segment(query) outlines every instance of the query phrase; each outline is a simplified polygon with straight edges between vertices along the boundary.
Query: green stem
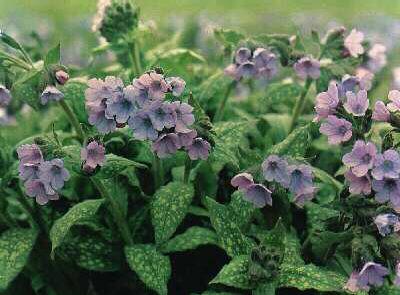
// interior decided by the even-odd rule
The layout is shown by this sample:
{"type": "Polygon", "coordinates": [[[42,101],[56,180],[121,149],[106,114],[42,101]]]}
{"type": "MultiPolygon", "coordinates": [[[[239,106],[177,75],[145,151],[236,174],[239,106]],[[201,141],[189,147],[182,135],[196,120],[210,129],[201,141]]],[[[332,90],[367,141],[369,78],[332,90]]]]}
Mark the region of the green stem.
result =
{"type": "Polygon", "coordinates": [[[190,175],[192,165],[192,161],[191,160],[187,155],[185,160],[184,175],[184,183],[189,183],[190,175]]]}
{"type": "Polygon", "coordinates": [[[128,45],[129,49],[129,53],[131,58],[135,73],[136,76],[139,76],[142,72],[142,68],[140,58],[140,54],[138,42],[137,41],[135,42],[129,42],[128,45]]]}
{"type": "Polygon", "coordinates": [[[225,92],[223,99],[222,99],[218,109],[217,110],[214,116],[213,121],[213,122],[217,122],[221,120],[223,116],[225,107],[228,99],[232,91],[235,87],[237,83],[238,82],[234,81],[233,82],[229,84],[225,92]]]}
{"type": "Polygon", "coordinates": [[[32,69],[33,68],[33,64],[32,66],[27,63],[24,61],[7,53],[3,52],[0,52],[0,58],[2,58],[7,60],[11,62],[15,65],[23,69],[28,71],[32,69]]]}
{"type": "Polygon", "coordinates": [[[85,134],[80,123],[78,119],[65,100],[60,100],[59,103],[62,108],[66,114],[71,124],[74,128],[80,141],[83,142],[85,139],[85,134]]]}
{"type": "Polygon", "coordinates": [[[311,85],[312,81],[312,79],[308,78],[306,81],[304,88],[298,100],[297,101],[295,106],[294,109],[290,126],[289,131],[290,134],[293,130],[296,124],[299,117],[302,113],[304,108],[305,103],[305,99],[311,85]]]}
{"type": "Polygon", "coordinates": [[[152,167],[153,171],[155,186],[155,190],[156,190],[161,187],[164,183],[164,174],[162,162],[160,158],[159,159],[157,155],[154,155],[153,159],[153,163],[152,167]]]}
{"type": "Polygon", "coordinates": [[[110,205],[110,212],[112,215],[120,233],[123,240],[126,245],[133,245],[133,239],[127,223],[123,214],[122,210],[119,205],[115,200],[109,193],[104,185],[102,181],[92,176],[90,179],[101,195],[110,205]]]}

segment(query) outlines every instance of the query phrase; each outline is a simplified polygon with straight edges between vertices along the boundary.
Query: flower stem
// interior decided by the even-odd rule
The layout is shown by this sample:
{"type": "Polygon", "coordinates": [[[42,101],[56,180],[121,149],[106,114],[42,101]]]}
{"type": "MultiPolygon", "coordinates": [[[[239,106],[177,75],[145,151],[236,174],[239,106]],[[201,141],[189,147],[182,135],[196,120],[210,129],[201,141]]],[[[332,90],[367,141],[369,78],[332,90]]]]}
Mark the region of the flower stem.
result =
{"type": "Polygon", "coordinates": [[[312,79],[308,78],[305,83],[304,89],[303,90],[298,100],[297,101],[295,106],[294,109],[290,126],[289,131],[290,134],[293,130],[296,124],[299,117],[302,113],[304,108],[305,103],[305,99],[311,85],[312,81],[312,79]]]}
{"type": "Polygon", "coordinates": [[[91,177],[90,179],[101,195],[110,205],[110,212],[112,215],[120,233],[123,240],[126,245],[133,245],[133,239],[127,223],[123,215],[122,209],[112,196],[109,193],[101,180],[95,177],[91,177]]]}
{"type": "Polygon", "coordinates": [[[156,190],[161,187],[164,183],[164,174],[162,162],[160,158],[159,159],[157,155],[154,155],[153,162],[153,168],[152,166],[153,171],[155,187],[155,191],[156,190]]]}
{"type": "Polygon", "coordinates": [[[190,175],[192,164],[192,163],[191,159],[187,156],[185,160],[184,173],[184,183],[189,183],[190,175]]]}
{"type": "Polygon", "coordinates": [[[60,105],[66,114],[71,124],[74,128],[80,141],[83,142],[85,139],[85,134],[80,123],[78,119],[74,113],[66,102],[66,101],[62,99],[59,102],[60,105]]]}
{"type": "Polygon", "coordinates": [[[223,116],[225,107],[228,99],[232,91],[235,87],[237,83],[236,81],[232,81],[228,86],[225,92],[223,99],[222,99],[218,109],[217,110],[214,116],[213,121],[213,122],[217,122],[221,120],[223,116]]]}
{"type": "Polygon", "coordinates": [[[140,57],[140,52],[139,45],[137,41],[133,41],[135,42],[129,42],[128,45],[129,49],[129,53],[131,57],[132,63],[135,71],[135,75],[138,76],[142,73],[142,69],[140,57]]]}

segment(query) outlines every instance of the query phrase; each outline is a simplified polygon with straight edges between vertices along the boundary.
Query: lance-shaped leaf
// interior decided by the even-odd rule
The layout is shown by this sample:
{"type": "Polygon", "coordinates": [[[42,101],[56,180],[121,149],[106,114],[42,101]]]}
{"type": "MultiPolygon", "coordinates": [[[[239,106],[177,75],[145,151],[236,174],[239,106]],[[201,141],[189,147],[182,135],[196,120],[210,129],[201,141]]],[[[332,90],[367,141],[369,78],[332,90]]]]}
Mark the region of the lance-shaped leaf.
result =
{"type": "Polygon", "coordinates": [[[215,230],[216,230],[221,247],[224,248],[228,255],[232,257],[236,256],[249,254],[254,246],[254,242],[243,234],[242,233],[238,225],[236,224],[233,213],[225,206],[218,203],[212,199],[207,197],[206,202],[209,212],[211,222],[215,230]]]}
{"type": "Polygon", "coordinates": [[[154,200],[151,205],[151,213],[153,228],[154,226],[156,244],[160,244],[166,241],[173,235],[177,228],[184,218],[187,213],[193,197],[194,191],[192,186],[179,182],[172,182],[167,185],[162,187],[155,193],[154,200]]]}
{"type": "Polygon", "coordinates": [[[233,211],[235,220],[238,226],[241,228],[249,223],[256,209],[253,204],[247,201],[243,198],[243,193],[239,191],[235,191],[231,196],[231,200],[228,206],[229,209],[233,211]]]}
{"type": "Polygon", "coordinates": [[[295,234],[291,233],[287,233],[285,236],[284,243],[284,254],[282,263],[282,267],[286,266],[287,265],[289,266],[304,265],[304,262],[301,256],[301,247],[300,242],[295,234]]]}
{"type": "Polygon", "coordinates": [[[55,221],[50,231],[50,239],[52,243],[52,252],[53,256],[56,248],[61,245],[64,239],[67,235],[72,227],[80,221],[87,219],[95,215],[98,210],[105,200],[102,199],[98,199],[94,200],[89,200],[79,203],[73,207],[63,216],[55,221]]]}
{"type": "Polygon", "coordinates": [[[37,231],[32,229],[20,229],[11,229],[4,232],[0,237],[0,291],[4,291],[12,280],[21,272],[28,260],[31,251],[35,243],[37,235],[37,231]]]}
{"type": "Polygon", "coordinates": [[[234,30],[218,28],[214,30],[214,34],[216,39],[224,45],[227,46],[236,46],[239,42],[245,38],[245,35],[242,33],[234,30]]]}
{"type": "Polygon", "coordinates": [[[343,188],[343,184],[330,175],[326,172],[318,168],[314,167],[313,168],[313,172],[314,176],[322,182],[333,186],[336,189],[337,193],[340,193],[343,188]]]}
{"type": "Polygon", "coordinates": [[[292,106],[296,98],[300,95],[302,90],[303,90],[302,86],[293,82],[288,83],[274,83],[270,85],[267,90],[265,95],[260,99],[260,106],[261,110],[265,111],[272,108],[274,110],[280,110],[284,107],[292,106]]]}
{"type": "Polygon", "coordinates": [[[87,123],[88,116],[86,111],[85,102],[85,91],[88,87],[86,83],[75,81],[70,81],[64,85],[62,91],[64,94],[64,99],[71,107],[81,123],[87,123]]]}
{"type": "Polygon", "coordinates": [[[206,228],[195,226],[190,228],[182,234],[176,236],[164,244],[161,249],[163,253],[178,252],[195,249],[200,246],[210,244],[214,245],[218,245],[218,241],[217,236],[215,232],[206,228]]]}
{"type": "Polygon", "coordinates": [[[104,179],[107,179],[115,176],[123,172],[125,169],[130,168],[147,168],[147,166],[143,164],[133,161],[123,157],[112,154],[107,154],[106,156],[106,160],[104,165],[101,169],[97,177],[104,179]]]}
{"type": "Polygon", "coordinates": [[[57,45],[49,50],[44,59],[44,64],[47,69],[50,65],[59,64],[60,64],[61,52],[61,47],[59,42],[57,45]]]}
{"type": "Polygon", "coordinates": [[[38,70],[32,70],[25,74],[14,83],[11,90],[13,98],[20,100],[22,102],[26,103],[30,106],[36,110],[37,110],[41,107],[40,101],[39,84],[41,79],[42,71],[38,70]]]}
{"type": "Polygon", "coordinates": [[[151,289],[161,295],[165,295],[168,293],[167,284],[171,274],[171,266],[169,258],[159,253],[154,245],[144,244],[139,244],[137,245],[129,246],[125,247],[125,253],[127,261],[131,269],[136,272],[140,279],[151,289]]]}

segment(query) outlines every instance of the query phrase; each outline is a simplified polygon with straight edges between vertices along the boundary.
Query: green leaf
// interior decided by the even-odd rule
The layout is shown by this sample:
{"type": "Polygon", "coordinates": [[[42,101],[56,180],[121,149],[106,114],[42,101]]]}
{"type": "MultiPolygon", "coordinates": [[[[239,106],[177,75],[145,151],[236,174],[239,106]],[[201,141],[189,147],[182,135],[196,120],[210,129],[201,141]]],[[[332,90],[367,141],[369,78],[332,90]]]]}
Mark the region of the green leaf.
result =
{"type": "Polygon", "coordinates": [[[313,289],[323,292],[332,292],[336,291],[338,292],[343,291],[343,287],[346,282],[346,277],[340,274],[330,271],[324,269],[311,264],[300,266],[294,266],[286,265],[280,269],[279,282],[280,287],[291,287],[296,288],[300,290],[304,290],[313,289]]]}
{"type": "Polygon", "coordinates": [[[194,226],[185,231],[183,234],[178,235],[167,242],[162,246],[161,250],[163,253],[178,252],[190,250],[194,249],[200,246],[209,244],[214,245],[218,245],[218,241],[217,236],[215,232],[205,228],[194,226]]]}
{"type": "Polygon", "coordinates": [[[252,295],[275,295],[276,287],[276,283],[275,281],[273,282],[269,282],[258,285],[256,289],[252,292],[252,295]]]}
{"type": "Polygon", "coordinates": [[[269,85],[265,95],[260,99],[260,107],[261,107],[260,111],[265,111],[270,108],[274,110],[281,110],[283,106],[292,106],[297,98],[302,93],[303,87],[297,83],[291,82],[286,83],[273,83],[269,85]]]}
{"type": "Polygon", "coordinates": [[[232,287],[243,289],[254,289],[254,283],[250,279],[248,274],[249,262],[249,255],[241,255],[233,258],[229,263],[230,264],[225,265],[222,269],[217,275],[209,284],[221,284],[232,287]]]}
{"type": "Polygon", "coordinates": [[[231,195],[231,200],[228,206],[229,209],[233,211],[236,224],[241,228],[245,226],[251,221],[253,214],[256,210],[255,206],[251,203],[247,201],[243,198],[243,193],[240,191],[236,191],[231,195]]]}
{"type": "Polygon", "coordinates": [[[130,168],[147,168],[147,166],[143,164],[133,161],[123,157],[112,154],[107,154],[105,163],[98,174],[97,177],[104,179],[112,178],[113,177],[123,172],[125,169],[130,168]]]}
{"type": "Polygon", "coordinates": [[[275,248],[284,254],[289,245],[289,240],[287,246],[285,245],[287,241],[287,235],[286,230],[280,218],[273,229],[264,233],[263,231],[262,235],[258,235],[257,237],[259,238],[261,244],[267,247],[267,248],[271,248],[271,247],[275,248]]]}
{"type": "Polygon", "coordinates": [[[339,193],[341,192],[343,188],[343,184],[330,175],[326,172],[318,168],[314,167],[313,168],[313,172],[314,176],[322,182],[331,185],[336,189],[337,193],[339,193]]]}
{"type": "Polygon", "coordinates": [[[73,81],[70,81],[63,86],[62,91],[65,97],[64,98],[66,102],[70,105],[74,113],[78,118],[79,122],[83,123],[87,123],[88,115],[86,111],[85,100],[85,91],[87,87],[86,83],[77,82],[73,81]]]}
{"type": "Polygon", "coordinates": [[[306,213],[307,217],[307,224],[310,229],[323,231],[326,227],[325,222],[329,219],[334,218],[339,216],[339,211],[338,211],[328,208],[323,207],[317,204],[312,202],[309,202],[305,204],[306,213]]]}
{"type": "Polygon", "coordinates": [[[139,244],[137,245],[129,246],[125,247],[125,253],[127,261],[131,269],[136,272],[140,279],[151,289],[161,295],[165,295],[168,293],[167,284],[171,274],[171,266],[169,258],[158,252],[154,245],[149,245],[139,244]]]}
{"type": "Polygon", "coordinates": [[[2,30],[0,30],[0,40],[9,46],[17,50],[22,52],[23,50],[20,44],[14,38],[7,34],[2,30]]]}
{"type": "Polygon", "coordinates": [[[241,33],[237,31],[229,29],[221,29],[219,28],[214,30],[214,34],[216,39],[220,42],[226,46],[237,46],[238,43],[245,38],[244,34],[241,33]]]}
{"type": "Polygon", "coordinates": [[[69,232],[72,226],[81,221],[94,216],[104,201],[103,199],[97,199],[95,200],[89,200],[79,203],[73,207],[63,216],[54,222],[49,234],[52,245],[52,252],[53,256],[56,248],[61,245],[64,239],[69,232]]]}
{"type": "Polygon", "coordinates": [[[187,65],[197,63],[202,63],[206,62],[205,58],[201,55],[189,49],[181,48],[176,48],[163,52],[160,54],[155,56],[154,60],[150,60],[150,64],[154,65],[158,65],[164,68],[171,69],[184,65],[187,65]]]}
{"type": "Polygon", "coordinates": [[[31,251],[35,243],[37,235],[37,231],[32,229],[20,229],[11,229],[3,232],[0,238],[0,290],[4,291],[12,280],[21,272],[28,260],[31,251]]]}
{"type": "Polygon", "coordinates": [[[46,68],[47,68],[51,65],[58,64],[60,64],[61,52],[60,44],[59,42],[56,46],[49,50],[44,59],[44,63],[46,68]]]}
{"type": "Polygon", "coordinates": [[[282,263],[282,267],[289,266],[297,266],[304,265],[304,262],[301,256],[301,247],[300,242],[295,234],[291,233],[289,233],[285,235],[284,246],[285,247],[284,251],[284,255],[282,263]]]}
{"type": "Polygon", "coordinates": [[[154,195],[154,200],[151,205],[151,212],[152,222],[155,233],[155,239],[157,244],[165,242],[173,235],[177,228],[184,218],[190,206],[194,193],[193,187],[184,183],[176,182],[172,182],[167,185],[160,188],[154,195]]]}
{"type": "Polygon", "coordinates": [[[225,206],[218,203],[212,199],[207,197],[206,200],[207,207],[209,211],[211,223],[216,231],[221,245],[225,250],[229,256],[233,257],[236,256],[249,254],[254,246],[254,242],[246,236],[242,234],[239,227],[236,223],[232,212],[225,206]]]}
{"type": "Polygon", "coordinates": [[[25,74],[14,83],[11,90],[12,96],[22,102],[26,103],[34,109],[38,111],[41,106],[40,102],[39,85],[41,79],[42,71],[37,70],[33,70],[25,74]]]}

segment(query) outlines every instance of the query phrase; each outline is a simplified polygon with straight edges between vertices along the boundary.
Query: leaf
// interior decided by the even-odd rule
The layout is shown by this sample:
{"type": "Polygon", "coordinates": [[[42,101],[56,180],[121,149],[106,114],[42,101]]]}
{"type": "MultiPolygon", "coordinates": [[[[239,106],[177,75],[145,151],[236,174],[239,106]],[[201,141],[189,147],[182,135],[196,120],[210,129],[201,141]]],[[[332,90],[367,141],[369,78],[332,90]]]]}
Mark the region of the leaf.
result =
{"type": "Polygon", "coordinates": [[[309,202],[305,204],[306,213],[307,217],[307,224],[309,228],[310,229],[323,231],[326,228],[325,221],[329,219],[334,218],[339,216],[339,211],[323,207],[317,204],[312,202],[309,202]]]}
{"type": "Polygon", "coordinates": [[[187,213],[193,197],[194,193],[193,187],[183,183],[177,182],[172,182],[167,185],[160,188],[154,195],[154,200],[151,205],[151,212],[152,222],[155,233],[155,239],[157,244],[165,242],[173,235],[177,228],[184,218],[187,213]]]}
{"type": "Polygon", "coordinates": [[[167,242],[162,246],[161,250],[163,253],[178,252],[195,249],[200,246],[209,244],[214,245],[218,245],[218,241],[216,233],[213,231],[205,228],[194,226],[185,231],[183,234],[178,235],[167,242]]]}
{"type": "Polygon", "coordinates": [[[284,246],[285,247],[284,251],[284,255],[282,263],[282,267],[289,266],[295,266],[304,265],[304,262],[301,256],[301,246],[299,241],[296,235],[292,233],[289,233],[285,235],[284,246]]]}
{"type": "Polygon", "coordinates": [[[342,191],[344,185],[326,172],[318,168],[314,167],[313,168],[313,173],[316,178],[318,178],[321,182],[332,185],[336,190],[338,194],[342,191]]]}
{"type": "Polygon", "coordinates": [[[150,61],[150,64],[155,65],[157,64],[164,68],[171,69],[175,68],[182,65],[187,65],[195,63],[202,63],[206,62],[205,58],[201,55],[189,49],[183,48],[175,48],[170,50],[162,52],[161,54],[154,56],[154,59],[150,61]]]}
{"type": "Polygon", "coordinates": [[[254,242],[250,239],[241,233],[239,226],[235,222],[232,212],[225,206],[218,203],[214,200],[210,198],[206,197],[206,204],[209,211],[211,223],[216,231],[222,248],[224,248],[228,255],[232,257],[242,255],[249,254],[254,246],[254,242]]]}
{"type": "Polygon", "coordinates": [[[70,105],[74,113],[78,118],[79,122],[83,123],[87,123],[88,116],[86,111],[85,100],[85,90],[87,89],[87,85],[85,83],[70,81],[63,86],[62,91],[65,97],[65,101],[70,105]]]}
{"type": "Polygon", "coordinates": [[[270,108],[274,110],[282,110],[282,106],[293,106],[296,99],[301,93],[303,89],[302,85],[292,82],[287,83],[273,83],[268,86],[266,93],[259,101],[261,109],[260,111],[265,111],[270,108]]]}
{"type": "Polygon", "coordinates": [[[107,154],[105,163],[101,169],[97,176],[98,177],[102,179],[106,179],[111,178],[123,172],[125,169],[134,167],[141,168],[147,168],[147,166],[143,164],[133,161],[123,157],[112,154],[107,154]]]}
{"type": "Polygon", "coordinates": [[[233,211],[236,224],[241,228],[246,225],[250,222],[254,212],[256,211],[256,209],[253,204],[247,201],[243,198],[243,193],[240,191],[236,191],[231,195],[231,200],[228,206],[229,209],[233,211]]]}
{"type": "Polygon", "coordinates": [[[261,284],[258,285],[256,289],[252,292],[252,295],[275,295],[276,288],[277,288],[275,280],[274,282],[269,282],[261,284]]]}
{"type": "Polygon", "coordinates": [[[221,97],[226,90],[233,81],[224,75],[223,71],[219,70],[202,82],[196,90],[194,97],[196,97],[204,110],[207,111],[209,108],[209,101],[216,97],[221,97]]]}
{"type": "Polygon", "coordinates": [[[323,292],[332,292],[336,291],[338,292],[343,291],[343,287],[346,282],[346,278],[340,274],[330,271],[324,269],[311,264],[300,266],[295,266],[285,265],[285,267],[281,269],[279,277],[279,283],[280,287],[291,287],[296,288],[300,290],[304,290],[313,289],[323,292]]]}
{"type": "Polygon", "coordinates": [[[9,46],[21,52],[23,52],[22,46],[12,37],[4,32],[3,30],[0,30],[0,40],[9,46]]]}
{"type": "Polygon", "coordinates": [[[151,289],[157,292],[158,294],[163,295],[168,293],[167,284],[171,274],[171,266],[169,258],[158,252],[154,245],[137,244],[139,245],[128,246],[124,248],[127,261],[131,269],[136,272],[140,279],[151,289]]]}
{"type": "Polygon", "coordinates": [[[265,233],[263,231],[262,235],[258,235],[257,237],[259,238],[261,244],[267,247],[268,248],[274,248],[284,255],[285,253],[285,249],[290,247],[289,246],[289,240],[287,241],[287,235],[286,230],[281,220],[282,219],[279,219],[272,230],[270,230],[265,233]],[[285,243],[288,242],[287,246],[286,247],[285,243]]]}
{"type": "Polygon", "coordinates": [[[232,287],[243,289],[254,289],[254,283],[250,279],[248,274],[249,260],[249,255],[241,255],[233,258],[229,263],[230,264],[225,265],[222,269],[217,275],[209,284],[221,284],[232,287]]]}
{"type": "Polygon", "coordinates": [[[235,30],[218,28],[214,30],[214,34],[216,39],[220,42],[226,46],[231,45],[236,47],[238,43],[245,38],[244,34],[243,34],[235,30]]]}
{"type": "Polygon", "coordinates": [[[4,291],[15,277],[21,272],[28,260],[31,251],[35,243],[37,235],[37,231],[32,229],[20,229],[11,229],[3,232],[0,238],[0,291],[4,291]]]}
{"type": "Polygon", "coordinates": [[[72,227],[78,222],[94,216],[104,201],[103,199],[97,199],[95,200],[89,200],[81,202],[74,206],[63,216],[54,222],[49,234],[52,245],[52,256],[56,248],[61,245],[64,239],[67,235],[72,227]]]}
{"type": "Polygon", "coordinates": [[[44,64],[46,68],[49,68],[50,65],[59,64],[60,64],[61,52],[60,53],[61,49],[60,44],[59,42],[56,46],[49,50],[44,59],[44,64]]]}
{"type": "Polygon", "coordinates": [[[26,103],[34,109],[37,110],[41,107],[39,93],[39,85],[42,73],[41,71],[37,70],[32,70],[25,74],[14,83],[11,90],[12,96],[22,102],[26,103]]]}

